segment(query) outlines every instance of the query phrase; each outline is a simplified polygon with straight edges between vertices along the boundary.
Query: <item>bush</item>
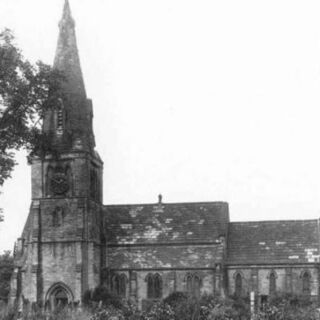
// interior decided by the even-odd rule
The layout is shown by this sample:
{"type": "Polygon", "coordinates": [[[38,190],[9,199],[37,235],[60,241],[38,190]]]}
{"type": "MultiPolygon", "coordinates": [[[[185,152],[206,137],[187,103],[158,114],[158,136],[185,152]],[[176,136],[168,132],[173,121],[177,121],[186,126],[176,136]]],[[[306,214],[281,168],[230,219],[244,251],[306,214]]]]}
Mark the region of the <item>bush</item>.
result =
{"type": "Polygon", "coordinates": [[[86,307],[95,308],[99,306],[99,304],[101,304],[106,307],[111,306],[112,306],[117,309],[122,309],[123,307],[122,299],[117,296],[110,293],[108,289],[104,286],[99,286],[92,290],[87,290],[84,294],[82,299],[83,303],[86,307]]]}
{"type": "Polygon", "coordinates": [[[47,312],[40,308],[34,307],[36,308],[25,308],[22,313],[17,310],[17,308],[13,308],[5,307],[0,310],[0,320],[88,320],[90,316],[86,311],[80,310],[73,310],[66,307],[66,308],[50,312],[47,312]]]}
{"type": "Polygon", "coordinates": [[[162,301],[172,307],[176,306],[176,305],[181,303],[187,300],[188,299],[188,295],[186,293],[177,291],[172,293],[162,301]]]}
{"type": "MultiPolygon", "coordinates": [[[[129,301],[122,300],[112,295],[103,287],[99,287],[94,290],[84,294],[83,300],[88,302],[89,308],[86,310],[74,309],[67,307],[49,313],[45,311],[40,307],[28,305],[20,316],[16,309],[4,308],[0,310],[0,320],[14,320],[18,319],[27,320],[136,320],[249,320],[250,318],[248,299],[224,299],[210,295],[204,295],[199,298],[189,296],[182,292],[177,292],[173,293],[163,300],[152,305],[149,311],[142,312],[138,310],[136,305],[129,301]]],[[[292,295],[275,295],[268,303],[261,305],[254,318],[256,320],[319,320],[319,313],[316,308],[316,305],[312,304],[310,300],[300,296],[292,295]]]]}
{"type": "Polygon", "coordinates": [[[271,298],[269,302],[263,305],[257,313],[256,319],[261,320],[310,320],[319,319],[319,313],[317,310],[316,305],[312,303],[310,297],[306,296],[302,296],[290,294],[277,294],[271,298]]]}
{"type": "MultiPolygon", "coordinates": [[[[158,302],[153,305],[149,311],[142,314],[141,316],[141,320],[175,320],[175,314],[172,308],[169,304],[162,302],[158,302]]],[[[181,320],[184,318],[180,318],[181,320]]]]}
{"type": "Polygon", "coordinates": [[[90,318],[90,320],[125,320],[125,318],[122,311],[119,309],[118,309],[111,305],[110,305],[107,307],[98,308],[90,318]]]}

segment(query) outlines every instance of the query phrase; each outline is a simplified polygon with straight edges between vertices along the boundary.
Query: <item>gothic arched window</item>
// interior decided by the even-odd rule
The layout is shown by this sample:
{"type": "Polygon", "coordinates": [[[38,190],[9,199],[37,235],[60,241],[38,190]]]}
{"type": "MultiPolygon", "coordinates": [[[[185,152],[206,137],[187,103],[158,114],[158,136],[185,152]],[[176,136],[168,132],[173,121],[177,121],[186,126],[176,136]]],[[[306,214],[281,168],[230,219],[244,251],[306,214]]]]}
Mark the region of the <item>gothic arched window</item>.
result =
{"type": "Polygon", "coordinates": [[[162,289],[161,278],[159,274],[155,274],[154,277],[153,282],[154,280],[154,298],[161,298],[162,294],[162,289]]]}
{"type": "Polygon", "coordinates": [[[242,295],[242,277],[240,273],[237,273],[236,277],[235,278],[235,294],[238,298],[239,297],[242,295]]]}
{"type": "Polygon", "coordinates": [[[158,299],[162,297],[162,280],[161,276],[157,273],[155,274],[148,274],[146,278],[147,286],[147,298],[150,299],[158,299]]]}
{"type": "Polygon", "coordinates": [[[192,275],[190,274],[188,274],[186,278],[186,286],[188,294],[190,294],[191,295],[193,290],[192,289],[192,275]]]}
{"type": "Polygon", "coordinates": [[[304,272],[302,276],[302,291],[304,295],[310,295],[310,274],[308,272],[304,272]]]}
{"type": "Polygon", "coordinates": [[[186,285],[187,293],[195,297],[200,297],[201,279],[197,274],[192,274],[188,273],[185,279],[186,283],[186,285]]]}
{"type": "Polygon", "coordinates": [[[124,297],[126,296],[126,290],[127,278],[123,273],[120,277],[119,292],[119,296],[124,297]]]}
{"type": "Polygon", "coordinates": [[[196,274],[193,278],[193,292],[194,296],[198,298],[200,297],[200,292],[201,280],[196,274]]]}
{"type": "Polygon", "coordinates": [[[116,295],[121,297],[125,297],[126,295],[126,289],[127,277],[123,274],[119,275],[115,275],[112,277],[111,284],[111,292],[116,295]]]}
{"type": "Polygon", "coordinates": [[[154,291],[153,280],[153,276],[151,275],[150,274],[147,278],[147,297],[150,298],[154,298],[154,291]]]}
{"type": "Polygon", "coordinates": [[[276,276],[274,272],[271,272],[269,276],[269,295],[275,295],[276,291],[276,276]]]}

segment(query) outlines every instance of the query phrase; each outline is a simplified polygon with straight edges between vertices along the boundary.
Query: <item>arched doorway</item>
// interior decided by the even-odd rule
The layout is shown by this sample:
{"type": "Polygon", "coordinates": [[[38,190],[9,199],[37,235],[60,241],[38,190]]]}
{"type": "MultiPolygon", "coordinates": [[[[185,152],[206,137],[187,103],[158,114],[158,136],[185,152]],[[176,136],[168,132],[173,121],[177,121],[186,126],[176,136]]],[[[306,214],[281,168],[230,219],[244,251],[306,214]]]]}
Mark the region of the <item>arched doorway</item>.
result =
{"type": "Polygon", "coordinates": [[[63,288],[60,289],[56,291],[53,297],[53,302],[55,307],[63,307],[67,305],[68,305],[68,296],[66,292],[63,288]]]}
{"type": "Polygon", "coordinates": [[[68,304],[73,302],[73,295],[71,291],[65,284],[61,283],[55,283],[48,291],[46,297],[46,304],[49,309],[53,309],[62,308],[66,307],[68,304]]]}

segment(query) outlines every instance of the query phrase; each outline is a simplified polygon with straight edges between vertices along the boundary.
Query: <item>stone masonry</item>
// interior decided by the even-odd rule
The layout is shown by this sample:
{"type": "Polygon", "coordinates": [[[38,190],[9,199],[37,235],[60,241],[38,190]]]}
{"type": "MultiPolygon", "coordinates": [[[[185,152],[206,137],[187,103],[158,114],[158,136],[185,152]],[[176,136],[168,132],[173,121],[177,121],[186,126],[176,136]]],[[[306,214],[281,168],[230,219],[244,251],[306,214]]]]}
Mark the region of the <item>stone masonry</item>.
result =
{"type": "Polygon", "coordinates": [[[59,99],[55,106],[45,113],[43,129],[54,149],[59,152],[31,159],[32,175],[32,195],[30,211],[23,231],[15,246],[15,267],[11,282],[10,301],[27,301],[51,308],[61,304],[80,303],[84,292],[99,285],[107,286],[113,293],[136,302],[141,308],[176,291],[188,292],[197,296],[204,293],[222,296],[231,295],[247,296],[253,290],[261,301],[278,292],[308,295],[315,300],[319,298],[320,243],[319,220],[242,222],[230,222],[228,204],[224,202],[194,203],[163,203],[161,195],[155,204],[119,205],[103,205],[103,163],[96,151],[92,125],[92,102],[87,98],[76,41],[75,23],[72,17],[69,4],[66,0],[62,18],[59,24],[59,35],[54,67],[65,74],[59,99]]]}

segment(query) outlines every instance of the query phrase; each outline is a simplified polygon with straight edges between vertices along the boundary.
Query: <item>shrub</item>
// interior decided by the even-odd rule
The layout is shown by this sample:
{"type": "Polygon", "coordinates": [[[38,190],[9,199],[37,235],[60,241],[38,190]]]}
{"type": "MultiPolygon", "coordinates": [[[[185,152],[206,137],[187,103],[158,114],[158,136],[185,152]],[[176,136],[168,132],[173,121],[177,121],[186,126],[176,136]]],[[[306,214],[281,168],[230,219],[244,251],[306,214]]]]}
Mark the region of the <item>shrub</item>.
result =
{"type": "Polygon", "coordinates": [[[121,298],[110,293],[108,289],[104,286],[97,286],[93,291],[89,290],[87,290],[84,294],[82,299],[83,303],[86,307],[95,308],[101,303],[105,306],[112,306],[118,309],[122,309],[123,306],[121,298]]]}
{"type": "Polygon", "coordinates": [[[162,302],[158,302],[153,305],[149,311],[142,314],[141,316],[141,320],[175,320],[175,314],[172,308],[169,304],[162,302]]]}
{"type": "Polygon", "coordinates": [[[101,308],[99,307],[90,318],[90,320],[125,320],[125,318],[121,310],[118,309],[111,305],[107,306],[109,307],[103,307],[101,308]]]}
{"type": "Polygon", "coordinates": [[[280,294],[278,293],[270,299],[270,301],[262,306],[257,312],[256,319],[261,320],[310,320],[319,319],[319,313],[316,308],[316,305],[313,304],[310,297],[291,294],[280,294]]]}
{"type": "Polygon", "coordinates": [[[186,293],[177,291],[172,293],[162,301],[172,307],[173,307],[182,302],[186,301],[188,299],[188,295],[186,293]]]}

